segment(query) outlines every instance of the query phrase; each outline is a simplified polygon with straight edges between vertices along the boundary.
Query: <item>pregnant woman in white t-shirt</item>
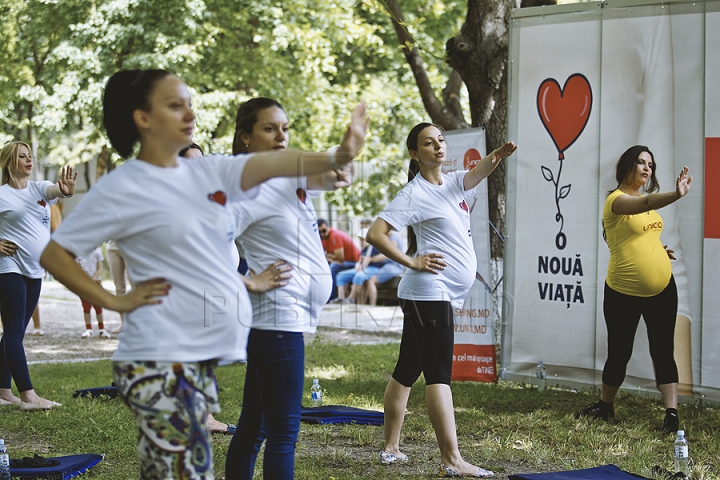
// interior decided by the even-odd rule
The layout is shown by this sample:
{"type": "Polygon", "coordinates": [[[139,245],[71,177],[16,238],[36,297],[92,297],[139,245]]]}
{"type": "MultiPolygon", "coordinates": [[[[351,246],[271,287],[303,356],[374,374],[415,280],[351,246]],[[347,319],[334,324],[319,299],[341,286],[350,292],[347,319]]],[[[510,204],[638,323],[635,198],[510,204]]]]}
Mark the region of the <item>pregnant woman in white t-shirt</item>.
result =
{"type": "Polygon", "coordinates": [[[232,157],[219,155],[188,160],[178,156],[181,149],[191,143],[195,120],[188,87],[179,77],[165,70],[120,71],[111,77],[104,92],[104,121],[111,144],[124,157],[131,157],[137,142],[140,146],[136,159],[128,161],[96,183],[55,234],[42,255],[41,264],[63,284],[90,303],[128,314],[113,360],[114,378],[122,397],[135,416],[138,427],[138,448],[142,478],[214,478],[213,463],[207,420],[208,412],[219,412],[213,369],[218,362],[244,361],[250,306],[248,294],[235,269],[230,248],[233,237],[227,210],[229,203],[251,198],[258,193],[254,188],[272,177],[324,172],[350,163],[362,146],[367,128],[364,105],[357,106],[340,148],[335,154],[286,151],[232,157]],[[112,295],[86,275],[72,257],[85,254],[109,238],[115,240],[127,264],[130,280],[136,286],[125,296],[112,295]]]}
{"type": "Polygon", "coordinates": [[[453,307],[460,307],[475,278],[476,259],[471,236],[468,200],[474,196],[476,186],[498,166],[500,160],[512,154],[518,148],[510,141],[484,158],[471,170],[442,174],[441,168],[447,150],[443,132],[434,124],[422,123],[413,128],[407,138],[407,147],[411,157],[407,184],[373,224],[367,234],[367,241],[389,258],[409,268],[398,286],[398,294],[404,315],[403,330],[398,361],[385,392],[384,402],[385,424],[385,443],[379,459],[385,465],[409,459],[399,448],[400,434],[411,387],[423,372],[426,382],[426,399],[429,416],[437,438],[441,455],[440,475],[445,476],[491,477],[493,473],[465,461],[459,453],[450,385],[452,370],[452,355],[454,342],[453,307]],[[406,255],[390,239],[391,232],[408,226],[408,250],[406,255]]]}

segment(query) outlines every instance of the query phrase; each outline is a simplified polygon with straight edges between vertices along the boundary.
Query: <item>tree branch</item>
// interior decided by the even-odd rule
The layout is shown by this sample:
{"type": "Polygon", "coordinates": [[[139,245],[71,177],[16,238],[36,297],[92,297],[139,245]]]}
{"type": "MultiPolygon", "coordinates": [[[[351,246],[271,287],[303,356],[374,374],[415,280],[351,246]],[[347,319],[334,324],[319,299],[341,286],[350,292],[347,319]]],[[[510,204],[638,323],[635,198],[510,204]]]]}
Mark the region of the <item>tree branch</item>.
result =
{"type": "Polygon", "coordinates": [[[460,90],[463,84],[462,76],[455,70],[453,70],[443,91],[443,102],[447,111],[461,124],[460,128],[468,128],[469,124],[466,122],[460,101],[460,90]]]}
{"type": "Polygon", "coordinates": [[[404,26],[404,18],[401,9],[396,0],[384,0],[391,15],[391,20],[407,62],[413,74],[425,108],[433,122],[448,130],[464,128],[464,121],[459,122],[440,101],[435,94],[414,40],[404,26]]]}

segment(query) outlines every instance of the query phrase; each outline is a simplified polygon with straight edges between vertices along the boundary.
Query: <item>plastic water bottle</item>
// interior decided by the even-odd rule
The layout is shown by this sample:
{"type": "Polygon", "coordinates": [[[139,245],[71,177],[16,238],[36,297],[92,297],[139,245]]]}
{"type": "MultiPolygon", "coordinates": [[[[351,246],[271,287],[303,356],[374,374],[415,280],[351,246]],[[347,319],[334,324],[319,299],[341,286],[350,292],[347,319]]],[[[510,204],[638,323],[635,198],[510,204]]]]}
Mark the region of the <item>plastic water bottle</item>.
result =
{"type": "Polygon", "coordinates": [[[10,471],[10,465],[9,456],[3,439],[0,439],[0,480],[11,480],[10,471]]]}
{"type": "Polygon", "coordinates": [[[323,392],[318,380],[319,379],[313,379],[311,390],[311,407],[318,407],[322,406],[323,398],[323,392]]]}
{"type": "Polygon", "coordinates": [[[542,360],[540,360],[538,364],[536,369],[537,385],[538,391],[545,391],[547,388],[547,372],[542,360]]]}
{"type": "Polygon", "coordinates": [[[677,430],[677,438],[674,443],[675,472],[681,472],[686,478],[689,474],[689,452],[687,438],[686,440],[684,430],[677,430]]]}

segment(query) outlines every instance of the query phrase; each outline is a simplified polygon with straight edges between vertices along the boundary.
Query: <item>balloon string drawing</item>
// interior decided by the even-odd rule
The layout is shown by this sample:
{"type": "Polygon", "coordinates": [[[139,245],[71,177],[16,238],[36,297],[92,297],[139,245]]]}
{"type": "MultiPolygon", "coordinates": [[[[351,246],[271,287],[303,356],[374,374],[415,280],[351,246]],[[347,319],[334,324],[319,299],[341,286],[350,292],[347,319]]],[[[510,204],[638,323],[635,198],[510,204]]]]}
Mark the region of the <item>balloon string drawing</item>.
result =
{"type": "Polygon", "coordinates": [[[555,239],[556,247],[562,251],[567,245],[567,238],[563,232],[564,220],[560,207],[560,200],[568,196],[571,189],[571,184],[560,186],[560,180],[566,150],[577,140],[587,124],[592,106],[592,92],[588,79],[579,72],[568,77],[563,88],[554,78],[548,78],[541,83],[537,95],[537,107],[540,118],[545,128],[553,141],[558,152],[559,167],[556,176],[549,167],[541,166],[543,177],[555,186],[555,200],[557,211],[555,216],[556,222],[560,223],[560,229],[555,239]]]}

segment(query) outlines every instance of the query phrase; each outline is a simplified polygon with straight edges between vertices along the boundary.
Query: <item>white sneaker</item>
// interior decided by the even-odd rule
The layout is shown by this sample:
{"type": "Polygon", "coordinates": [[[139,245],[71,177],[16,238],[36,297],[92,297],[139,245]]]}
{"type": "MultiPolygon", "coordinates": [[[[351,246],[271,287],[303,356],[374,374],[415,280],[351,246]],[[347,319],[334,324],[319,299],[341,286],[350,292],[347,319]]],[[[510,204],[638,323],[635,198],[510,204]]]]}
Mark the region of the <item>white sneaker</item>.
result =
{"type": "Polygon", "coordinates": [[[87,329],[81,336],[81,338],[89,338],[93,336],[93,332],[91,329],[87,329]]]}
{"type": "Polygon", "coordinates": [[[106,329],[101,329],[99,332],[99,337],[102,338],[112,338],[112,335],[105,330],[106,329]]]}

